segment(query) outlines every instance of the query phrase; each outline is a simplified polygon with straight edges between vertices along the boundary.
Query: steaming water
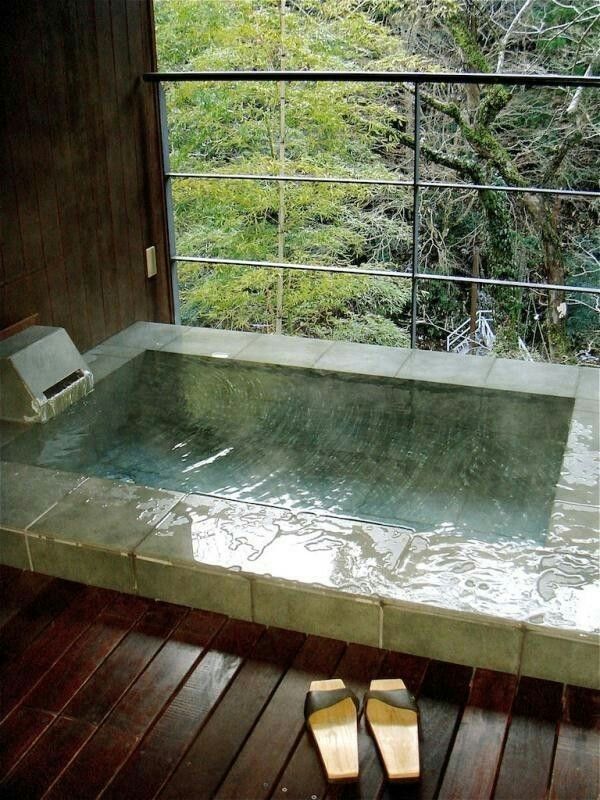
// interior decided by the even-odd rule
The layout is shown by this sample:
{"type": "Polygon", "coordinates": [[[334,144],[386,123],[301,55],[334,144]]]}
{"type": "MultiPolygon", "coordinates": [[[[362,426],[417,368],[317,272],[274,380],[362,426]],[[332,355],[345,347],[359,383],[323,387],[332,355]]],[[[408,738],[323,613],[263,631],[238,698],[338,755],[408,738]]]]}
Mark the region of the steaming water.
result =
{"type": "Polygon", "coordinates": [[[44,426],[35,426],[6,449],[5,458],[158,487],[205,493],[299,510],[314,510],[424,531],[450,526],[486,542],[513,536],[542,541],[548,532],[550,510],[568,431],[572,400],[560,398],[246,364],[148,351],[98,384],[93,393],[44,426]]]}

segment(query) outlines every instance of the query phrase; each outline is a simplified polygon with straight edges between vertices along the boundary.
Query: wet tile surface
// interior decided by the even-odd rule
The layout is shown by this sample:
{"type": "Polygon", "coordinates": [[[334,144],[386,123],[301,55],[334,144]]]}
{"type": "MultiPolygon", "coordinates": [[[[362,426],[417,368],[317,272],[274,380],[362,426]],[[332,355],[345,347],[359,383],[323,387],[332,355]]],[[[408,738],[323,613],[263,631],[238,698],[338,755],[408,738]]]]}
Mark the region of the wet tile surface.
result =
{"type": "Polygon", "coordinates": [[[411,351],[407,349],[387,347],[375,345],[362,345],[346,342],[334,342],[332,346],[322,354],[312,366],[317,369],[368,375],[394,377],[410,356],[411,351]]]}
{"type": "Polygon", "coordinates": [[[257,339],[250,343],[235,355],[237,360],[249,361],[259,363],[269,363],[292,366],[305,367],[312,367],[323,354],[332,347],[333,342],[321,340],[272,334],[263,334],[257,339]]]}
{"type": "Polygon", "coordinates": [[[100,347],[107,353],[107,348],[118,347],[149,349],[158,349],[182,334],[187,329],[183,326],[178,326],[167,324],[144,322],[138,322],[101,343],[100,347]]]}
{"type": "MultiPolygon", "coordinates": [[[[505,497],[521,492],[522,517],[511,513],[514,526],[482,534],[476,515],[486,510],[481,499],[493,493],[482,478],[472,447],[463,448],[472,468],[469,485],[462,490],[453,481],[463,456],[446,444],[448,474],[433,469],[430,485],[418,459],[409,464],[416,479],[405,488],[412,507],[406,525],[361,522],[311,512],[182,494],[92,478],[65,499],[74,479],[54,469],[25,468],[9,483],[2,512],[14,515],[7,525],[21,529],[57,503],[32,529],[56,537],[124,552],[139,544],[139,555],[169,561],[186,568],[169,572],[147,560],[143,575],[151,596],[152,580],[165,599],[176,597],[179,576],[183,596],[218,604],[218,579],[209,571],[202,590],[194,583],[198,565],[218,566],[224,581],[242,571],[268,582],[269,578],[302,583],[309,594],[319,587],[342,592],[344,604],[358,597],[416,603],[584,630],[597,629],[597,515],[598,428],[591,370],[579,377],[577,401],[549,530],[546,522],[542,538],[533,535],[537,503],[527,507],[527,481],[535,469],[544,470],[535,458],[523,458],[523,474],[505,497]],[[441,512],[434,525],[430,521],[433,508],[441,512]]],[[[227,346],[226,355],[242,344],[247,356],[259,347],[263,362],[280,361],[298,366],[332,364],[351,367],[353,345],[218,331],[209,332],[140,323],[94,351],[98,360],[131,358],[143,348],[189,347],[194,354],[227,346]]],[[[67,444],[30,437],[31,458],[55,458],[62,466],[76,442],[84,459],[105,447],[103,432],[91,424],[93,401],[88,398],[82,420],[70,430],[67,444]]],[[[403,361],[437,382],[452,381],[464,364],[462,380],[479,382],[482,372],[494,370],[498,361],[423,352],[403,361]]],[[[114,387],[102,380],[108,399],[104,425],[128,432],[135,421],[122,402],[137,386],[144,356],[132,362],[130,374],[119,371],[114,387]]],[[[364,501],[355,514],[366,516],[373,506],[382,511],[387,501],[385,488],[375,487],[370,494],[347,476],[319,470],[313,484],[332,496],[338,491],[364,501]]],[[[62,556],[70,577],[90,575],[87,548],[64,550],[32,537],[40,564],[58,571],[62,556]]],[[[131,442],[142,449],[148,476],[136,479],[138,483],[155,480],[157,428],[172,426],[173,414],[163,407],[149,442],[141,443],[135,433],[131,442]]],[[[566,374],[565,392],[571,391],[571,373],[534,364],[521,385],[537,392],[566,374]]],[[[358,346],[355,359],[364,371],[391,369],[387,348],[367,348],[358,346]]],[[[316,615],[303,610],[298,587],[277,583],[284,615],[304,614],[307,625],[316,615]]],[[[511,415],[488,412],[483,402],[478,412],[486,434],[511,428],[511,415]]],[[[180,393],[184,420],[197,411],[202,380],[180,393]]],[[[113,470],[128,470],[122,439],[108,454],[105,461],[113,470]]],[[[205,472],[209,466],[223,486],[228,486],[224,459],[210,457],[199,466],[205,472]]],[[[183,453],[182,444],[195,442],[186,429],[172,433],[171,450],[183,453]]],[[[381,473],[380,462],[361,456],[361,476],[381,473]]],[[[511,384],[522,362],[497,371],[495,377],[511,384]]],[[[347,458],[355,459],[351,432],[344,432],[347,458]]],[[[332,444],[317,435],[311,445],[328,453],[332,444]]],[[[504,502],[490,517],[498,520],[511,509],[504,502]]],[[[183,471],[185,480],[198,466],[196,461],[183,471]]],[[[223,399],[222,386],[210,386],[216,397],[223,399]]],[[[271,602],[261,588],[265,615],[271,602]]],[[[249,463],[255,463],[259,448],[249,452],[249,463]]],[[[499,436],[496,450],[503,451],[505,441],[499,436]]],[[[282,474],[291,475],[290,466],[284,462],[282,474]]],[[[383,443],[392,451],[396,440],[383,443]]],[[[24,452],[15,439],[15,453],[24,452]]],[[[419,442],[426,431],[416,430],[419,442]]],[[[335,417],[342,406],[330,410],[335,417]]]]}
{"type": "Polygon", "coordinates": [[[561,636],[553,636],[542,629],[529,628],[525,633],[521,669],[522,674],[549,680],[564,681],[579,685],[600,688],[599,657],[599,637],[566,638],[561,636]]]}
{"type": "Polygon", "coordinates": [[[90,478],[42,517],[32,527],[33,531],[54,537],[76,542],[89,543],[104,547],[131,550],[151,531],[181,498],[183,494],[94,478],[90,478]]]}
{"type": "Polygon", "coordinates": [[[310,587],[333,589],[357,596],[421,603],[435,607],[487,614],[520,620],[532,619],[559,626],[592,630],[599,625],[595,615],[597,592],[595,585],[598,535],[594,526],[597,515],[584,507],[566,506],[555,513],[548,543],[542,544],[517,538],[493,542],[474,537],[465,539],[463,532],[447,524],[427,532],[342,519],[201,496],[190,495],[177,505],[137,549],[136,554],[186,564],[208,564],[239,572],[300,582],[310,587]]]}
{"type": "Polygon", "coordinates": [[[568,397],[574,397],[579,376],[578,368],[573,366],[562,366],[551,364],[544,364],[504,359],[496,359],[487,377],[486,386],[493,388],[544,394],[551,396],[568,397]]]}
{"type": "Polygon", "coordinates": [[[134,585],[131,558],[117,552],[65,543],[30,535],[28,539],[33,567],[35,571],[91,585],[127,592],[134,592],[134,585]]]}
{"type": "Polygon", "coordinates": [[[597,405],[600,395],[600,369],[596,368],[579,367],[579,378],[577,386],[577,397],[580,398],[595,401],[597,405]]]}
{"type": "Polygon", "coordinates": [[[395,377],[416,380],[481,387],[485,385],[486,378],[496,359],[489,357],[482,357],[462,356],[450,353],[421,350],[413,350],[410,356],[397,373],[395,377]]]}
{"type": "Polygon", "coordinates": [[[0,523],[8,527],[24,529],[38,517],[59,501],[69,492],[85,480],[85,475],[66,472],[23,464],[3,461],[0,465],[0,523]]]}
{"type": "Polygon", "coordinates": [[[94,378],[94,382],[96,383],[124,365],[131,359],[127,356],[120,356],[104,354],[95,354],[87,357],[87,362],[92,372],[94,378]]]}
{"type": "Polygon", "coordinates": [[[253,584],[254,621],[267,625],[271,625],[368,645],[376,647],[379,645],[379,607],[374,603],[337,595],[312,592],[302,587],[295,587],[272,581],[256,580],[253,584]]]}
{"type": "Polygon", "coordinates": [[[475,619],[459,619],[449,616],[435,615],[385,604],[383,610],[383,647],[403,652],[413,653],[447,661],[514,673],[518,672],[522,634],[520,629],[509,624],[501,625],[479,622],[475,619]]]}
{"type": "Polygon", "coordinates": [[[20,569],[30,569],[25,534],[12,531],[6,529],[0,528],[0,563],[20,569]]]}
{"type": "Polygon", "coordinates": [[[186,605],[229,615],[239,619],[252,620],[252,606],[250,581],[240,576],[228,574],[223,571],[211,571],[187,568],[177,565],[164,564],[136,558],[135,567],[138,592],[143,596],[186,605]]]}
{"type": "Polygon", "coordinates": [[[556,492],[556,500],[573,503],[596,506],[600,506],[600,460],[599,443],[600,419],[597,414],[579,411],[575,409],[572,420],[556,492]]]}
{"type": "Polygon", "coordinates": [[[242,350],[258,339],[262,335],[242,332],[227,331],[205,328],[187,328],[179,335],[167,343],[162,349],[166,352],[171,352],[190,355],[199,355],[220,358],[233,358],[242,350]]]}

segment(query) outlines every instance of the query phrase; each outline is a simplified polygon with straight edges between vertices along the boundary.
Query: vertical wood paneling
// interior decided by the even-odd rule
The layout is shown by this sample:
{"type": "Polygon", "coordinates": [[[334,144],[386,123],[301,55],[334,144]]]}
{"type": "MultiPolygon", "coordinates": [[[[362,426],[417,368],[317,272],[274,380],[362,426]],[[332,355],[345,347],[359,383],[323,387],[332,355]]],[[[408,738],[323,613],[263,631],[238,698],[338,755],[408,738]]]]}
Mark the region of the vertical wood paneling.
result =
{"type": "Polygon", "coordinates": [[[64,326],[83,351],[137,320],[170,321],[171,313],[157,116],[153,87],[143,83],[140,75],[155,68],[151,0],[63,0],[59,3],[25,0],[0,6],[0,95],[2,99],[0,165],[3,177],[0,186],[1,233],[0,242],[0,329],[38,312],[41,324],[64,326]],[[157,247],[158,277],[146,279],[144,251],[150,244],[157,247]]]}

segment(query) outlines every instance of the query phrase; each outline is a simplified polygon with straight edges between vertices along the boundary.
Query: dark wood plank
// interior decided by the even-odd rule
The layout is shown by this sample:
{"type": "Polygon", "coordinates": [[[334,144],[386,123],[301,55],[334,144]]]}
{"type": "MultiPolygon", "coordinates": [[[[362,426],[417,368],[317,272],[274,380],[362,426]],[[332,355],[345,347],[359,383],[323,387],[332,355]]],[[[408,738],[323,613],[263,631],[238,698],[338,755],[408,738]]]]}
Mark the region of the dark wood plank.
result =
{"type": "Polygon", "coordinates": [[[99,261],[96,265],[103,307],[104,330],[103,335],[108,336],[120,330],[122,321],[119,304],[118,279],[114,237],[109,175],[107,164],[107,144],[102,107],[112,104],[111,87],[99,77],[99,62],[108,59],[109,53],[99,53],[97,45],[96,6],[101,5],[95,0],[77,0],[77,33],[81,53],[86,55],[80,59],[80,77],[82,88],[89,101],[85,105],[85,123],[88,134],[89,151],[94,155],[89,166],[94,197],[94,208],[89,210],[93,216],[99,261]]]}
{"type": "Polygon", "coordinates": [[[193,610],[176,629],[147,668],[115,707],[113,711],[79,752],[47,794],[47,798],[83,800],[96,798],[135,748],[180,684],[199,659],[225,621],[225,616],[193,610]]]}
{"type": "Polygon", "coordinates": [[[8,662],[17,658],[54,619],[63,611],[76,596],[85,592],[85,587],[79,584],[60,580],[52,580],[31,602],[12,617],[5,625],[0,632],[0,668],[4,668],[8,662]]]}
{"type": "Polygon", "coordinates": [[[24,58],[27,51],[27,45],[32,46],[30,30],[25,27],[25,20],[29,21],[29,16],[23,7],[14,6],[12,19],[2,26],[3,30],[0,41],[8,75],[2,83],[7,122],[3,129],[3,148],[6,152],[14,181],[17,220],[20,231],[24,259],[11,265],[15,272],[6,273],[7,281],[25,275],[44,263],[35,169],[30,153],[31,141],[26,97],[21,88],[24,81],[24,58]],[[23,39],[19,40],[12,32],[22,31],[23,39]]]}
{"type": "Polygon", "coordinates": [[[21,571],[13,583],[1,584],[0,589],[0,629],[25,606],[29,604],[51,581],[52,577],[28,571],[21,571]]]}
{"type": "Polygon", "coordinates": [[[216,795],[221,800],[238,800],[245,797],[259,800],[270,796],[292,750],[303,732],[304,722],[302,710],[305,696],[311,681],[330,677],[345,650],[345,645],[337,641],[310,636],[306,641],[266,707],[216,795]]]}
{"type": "Polygon", "coordinates": [[[93,724],[99,724],[164,644],[165,639],[182,619],[185,614],[185,609],[169,604],[154,604],[67,705],[63,712],[67,715],[85,720],[93,724]]]}
{"type": "Polygon", "coordinates": [[[515,790],[515,780],[518,775],[519,790],[529,800],[544,800],[547,795],[548,784],[554,753],[557,724],[561,714],[562,685],[557,683],[522,677],[519,683],[513,709],[511,721],[493,800],[514,800],[515,790]]]}
{"type": "MultiPolygon", "coordinates": [[[[7,327],[2,328],[0,331],[0,342],[34,325],[39,325],[40,320],[39,318],[39,314],[33,314],[7,327]]],[[[14,569],[1,564],[0,568],[9,569],[14,569]]]]}
{"type": "MultiPolygon", "coordinates": [[[[359,731],[360,778],[358,783],[342,787],[331,787],[326,795],[328,799],[340,797],[349,800],[353,798],[364,798],[364,800],[379,797],[386,787],[385,774],[378,755],[376,747],[367,729],[363,712],[360,723],[359,731]]],[[[381,669],[377,674],[377,678],[402,678],[411,692],[418,698],[429,662],[427,659],[408,654],[389,652],[386,657],[381,669]]],[[[413,797],[414,792],[414,786],[403,786],[401,796],[413,797]]],[[[371,673],[371,677],[377,673],[371,673]]]]}
{"type": "MultiPolygon", "coordinates": [[[[0,244],[2,251],[2,282],[4,283],[23,274],[24,253],[21,233],[19,225],[15,174],[13,174],[14,166],[9,148],[5,146],[0,148],[0,169],[3,176],[2,189],[0,193],[0,244]]],[[[7,308],[6,291],[0,286],[0,311],[2,315],[0,323],[3,327],[17,322],[27,314],[23,314],[12,316],[7,308]]],[[[7,107],[9,98],[4,92],[0,92],[0,130],[5,131],[11,122],[11,110],[7,107]]],[[[7,33],[6,29],[0,32],[0,53],[5,51],[3,36],[7,33]]]]}
{"type": "Polygon", "coordinates": [[[204,655],[153,727],[104,793],[102,798],[120,800],[125,796],[130,800],[143,800],[154,797],[173,771],[198,733],[208,716],[252,649],[263,631],[262,626],[246,622],[229,620],[211,643],[211,649],[204,655]]]}
{"type": "Polygon", "coordinates": [[[63,612],[52,621],[26,650],[6,667],[2,676],[3,690],[0,696],[0,717],[6,716],[43,677],[52,666],[90,626],[96,617],[114,598],[114,593],[107,590],[84,586],[83,590],[63,612]]]}
{"type": "Polygon", "coordinates": [[[98,617],[88,629],[66,653],[48,671],[34,689],[27,694],[23,701],[27,706],[41,708],[56,713],[60,712],[123,639],[133,626],[148,609],[149,600],[128,595],[120,595],[98,617]]]}
{"type": "Polygon", "coordinates": [[[600,692],[578,687],[567,686],[565,691],[563,717],[560,725],[549,794],[550,800],[596,800],[600,795],[600,692]]]}
{"type": "Polygon", "coordinates": [[[420,745],[421,769],[421,779],[419,783],[405,786],[388,784],[384,786],[383,799],[388,800],[429,800],[436,797],[454,740],[456,732],[469,692],[472,669],[464,666],[436,661],[431,661],[428,666],[418,696],[421,732],[420,745]]]}
{"type": "MultiPolygon", "coordinates": [[[[151,239],[156,244],[157,264],[157,276],[149,285],[154,320],[165,322],[173,321],[173,310],[169,255],[166,237],[167,224],[164,194],[162,190],[164,169],[161,146],[158,101],[158,86],[146,82],[140,88],[146,134],[143,139],[143,160],[147,173],[147,186],[148,218],[151,224],[151,239]]],[[[157,67],[153,2],[146,2],[141,6],[139,15],[142,35],[144,64],[147,71],[155,71],[157,67]]]]}
{"type": "Polygon", "coordinates": [[[131,5],[123,0],[116,0],[111,6],[115,65],[118,80],[116,86],[119,96],[119,114],[121,133],[120,137],[123,157],[123,176],[126,188],[126,194],[124,210],[127,219],[132,258],[130,276],[133,305],[129,312],[133,317],[131,321],[148,319],[150,312],[147,300],[144,255],[145,248],[153,243],[147,242],[145,226],[142,217],[145,206],[145,193],[137,146],[138,133],[133,124],[139,122],[139,78],[141,73],[140,64],[135,65],[138,35],[134,27],[130,32],[128,14],[131,5]]]}
{"type": "Polygon", "coordinates": [[[96,728],[85,721],[62,717],[57,719],[49,728],[43,739],[33,746],[21,760],[16,768],[0,785],[0,798],[11,800],[18,798],[25,800],[40,798],[54,781],[66,762],[67,764],[96,728]]]}
{"type": "Polygon", "coordinates": [[[0,725],[0,781],[11,770],[33,743],[54,720],[54,716],[48,712],[20,707],[0,725]]]}
{"type": "Polygon", "coordinates": [[[52,324],[70,329],[72,324],[68,282],[65,268],[58,208],[59,203],[54,170],[48,168],[52,161],[52,150],[49,132],[50,124],[49,104],[53,95],[47,86],[43,52],[43,39],[45,33],[39,20],[39,3],[29,14],[29,34],[32,44],[24,53],[22,94],[26,103],[29,123],[29,139],[27,143],[29,154],[35,173],[39,218],[47,286],[52,317],[52,324]]]}
{"type": "MultiPolygon", "coordinates": [[[[17,568],[2,564],[0,564],[0,591],[4,590],[21,575],[23,571],[17,568]]],[[[0,340],[1,342],[3,332],[0,332],[0,340]]]]}
{"type": "Polygon", "coordinates": [[[474,674],[467,706],[464,711],[440,789],[439,800],[487,800],[491,797],[502,753],[503,744],[516,686],[516,676],[477,668],[474,674]]]}
{"type": "MultiPolygon", "coordinates": [[[[131,248],[126,212],[126,188],[124,179],[119,107],[119,92],[117,86],[119,76],[115,73],[114,46],[111,21],[112,11],[109,3],[95,3],[96,43],[98,55],[98,78],[103,88],[103,101],[100,108],[105,134],[105,143],[106,160],[109,179],[110,209],[114,242],[113,264],[118,278],[116,285],[118,314],[113,322],[117,324],[117,330],[129,323],[130,310],[134,308],[134,301],[130,276],[133,268],[131,248]]],[[[109,325],[108,334],[116,333],[109,325]]]]}
{"type": "Polygon", "coordinates": [[[160,794],[161,800],[188,800],[191,785],[197,798],[212,797],[233,763],[246,738],[292,660],[305,640],[303,634],[272,628],[264,632],[252,654],[246,661],[226,693],[160,794]]]}
{"type": "MultiPolygon", "coordinates": [[[[308,731],[304,729],[301,737],[288,762],[274,793],[276,797],[284,796],[290,800],[312,796],[323,797],[327,789],[327,783],[314,742],[308,731]]],[[[368,687],[369,680],[379,672],[385,652],[369,647],[352,644],[347,647],[335,671],[335,677],[343,680],[346,686],[353,690],[360,699],[368,687]]],[[[359,755],[361,767],[361,779],[363,775],[362,767],[370,744],[365,732],[359,728],[359,755]]]]}
{"type": "Polygon", "coordinates": [[[95,101],[89,81],[89,53],[84,45],[82,28],[78,16],[78,0],[64,0],[59,5],[62,11],[65,61],[66,88],[68,93],[68,110],[70,130],[71,154],[75,176],[75,183],[72,189],[77,200],[77,213],[82,247],[80,255],[85,288],[85,301],[92,342],[102,341],[106,335],[101,277],[100,273],[102,266],[96,219],[96,188],[94,184],[92,165],[98,157],[94,149],[93,117],[90,110],[90,104],[95,101]]]}
{"type": "Polygon", "coordinates": [[[67,83],[67,71],[73,69],[67,54],[67,39],[65,35],[72,27],[69,10],[64,3],[56,6],[52,14],[40,4],[36,4],[37,25],[44,31],[41,45],[47,94],[51,101],[48,130],[52,157],[51,170],[55,181],[57,194],[60,199],[57,209],[71,318],[69,332],[77,346],[84,350],[95,343],[90,328],[89,317],[95,314],[96,309],[88,307],[84,271],[85,263],[82,254],[86,246],[80,225],[80,197],[78,185],[83,164],[77,163],[71,118],[71,104],[75,101],[72,92],[77,90],[73,80],[69,91],[67,83]]]}

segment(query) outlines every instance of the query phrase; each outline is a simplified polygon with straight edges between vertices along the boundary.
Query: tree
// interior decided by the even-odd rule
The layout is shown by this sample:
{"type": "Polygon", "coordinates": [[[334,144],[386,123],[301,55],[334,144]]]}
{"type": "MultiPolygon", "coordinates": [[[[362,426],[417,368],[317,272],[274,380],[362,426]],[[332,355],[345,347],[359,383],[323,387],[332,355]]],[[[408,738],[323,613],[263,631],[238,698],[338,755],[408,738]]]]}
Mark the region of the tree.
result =
{"type": "MultiPolygon", "coordinates": [[[[288,0],[284,48],[288,69],[452,70],[593,73],[598,39],[599,9],[591,0],[479,0],[288,0]]],[[[565,186],[581,189],[598,188],[593,149],[598,145],[598,101],[592,91],[437,85],[421,91],[424,111],[422,154],[427,177],[490,185],[565,186]]],[[[596,280],[598,246],[592,231],[598,216],[597,204],[530,193],[514,195],[483,188],[476,193],[424,192],[422,258],[428,270],[470,275],[473,248],[482,247],[484,276],[564,284],[596,280]]],[[[413,139],[411,86],[297,83],[287,87],[286,173],[391,178],[410,174],[413,139]]],[[[368,186],[286,184],[285,259],[294,262],[405,269],[410,267],[411,198],[402,190],[368,186]]],[[[173,168],[203,171],[277,173],[282,166],[278,159],[278,100],[274,84],[175,84],[169,95],[173,168]]],[[[160,67],[166,69],[274,69],[281,64],[282,41],[278,17],[280,0],[156,0],[160,67]]],[[[395,344],[407,343],[409,286],[399,281],[293,272],[285,277],[284,328],[285,332],[395,344]]],[[[177,181],[175,191],[179,252],[258,260],[277,258],[278,197],[273,183],[177,181]]],[[[185,322],[272,331],[276,314],[276,274],[267,271],[186,265],[180,271],[185,322]]],[[[544,323],[543,349],[559,360],[579,345],[596,346],[594,304],[588,304],[577,325],[565,325],[563,292],[532,292],[534,314],[520,290],[495,289],[487,294],[501,338],[515,349],[518,336],[538,346],[540,316],[544,323]]],[[[462,287],[422,282],[420,330],[430,346],[439,346],[448,330],[464,318],[467,297],[462,287]]]]}
{"type": "MultiPolygon", "coordinates": [[[[423,147],[424,157],[464,179],[476,183],[552,187],[573,183],[579,188],[597,188],[597,177],[588,170],[576,176],[578,150],[585,142],[598,144],[599,105],[597,97],[578,89],[566,97],[562,91],[520,89],[498,86],[443,87],[422,94],[422,103],[433,112],[428,138],[438,142],[423,147]],[[534,110],[544,96],[551,109],[551,115],[531,114],[532,96],[534,110]],[[549,124],[545,143],[531,136],[532,130],[538,133],[546,115],[549,124]],[[452,123],[446,129],[436,123],[441,115],[452,123]],[[444,130],[445,136],[436,135],[435,130],[444,130]]],[[[568,4],[530,0],[500,3],[489,0],[476,3],[467,0],[436,7],[420,25],[419,37],[426,37],[430,65],[476,72],[517,71],[540,73],[552,71],[593,73],[597,57],[598,33],[600,26],[600,5],[588,2],[568,4]]],[[[526,193],[517,195],[512,202],[522,207],[538,237],[543,255],[539,277],[543,282],[564,285],[568,279],[565,254],[561,243],[561,211],[567,205],[555,196],[526,193]]],[[[479,189],[479,200],[486,218],[486,258],[489,275],[501,278],[519,278],[514,250],[515,226],[511,216],[511,200],[503,193],[479,189]]],[[[552,354],[562,356],[567,348],[563,291],[550,290],[547,299],[546,329],[552,354]]],[[[513,292],[503,292],[500,305],[507,321],[514,324],[520,312],[513,292]]],[[[394,24],[393,12],[406,10],[406,3],[387,3],[388,23],[394,24]]],[[[414,148],[413,137],[405,133],[398,136],[400,143],[414,148]]],[[[406,34],[404,20],[398,26],[406,34]]]]}

